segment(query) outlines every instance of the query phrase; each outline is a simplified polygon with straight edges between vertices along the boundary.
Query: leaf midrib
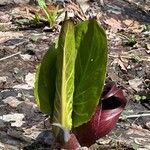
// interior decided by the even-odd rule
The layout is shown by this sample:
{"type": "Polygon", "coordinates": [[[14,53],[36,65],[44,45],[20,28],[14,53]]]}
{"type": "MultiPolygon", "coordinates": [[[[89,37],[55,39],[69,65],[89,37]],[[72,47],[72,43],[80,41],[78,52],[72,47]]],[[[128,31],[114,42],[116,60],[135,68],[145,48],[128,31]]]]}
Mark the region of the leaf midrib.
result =
{"type": "MultiPolygon", "coordinates": [[[[66,28],[67,28],[66,36],[65,39],[64,44],[63,50],[64,52],[63,53],[64,57],[63,55],[63,60],[62,75],[62,82],[63,80],[62,85],[61,90],[62,88],[61,93],[61,95],[63,99],[61,102],[62,102],[62,107],[61,111],[62,115],[62,124],[65,125],[66,124],[65,121],[65,116],[69,114],[63,114],[67,112],[66,111],[65,109],[67,104],[66,101],[67,103],[66,96],[67,98],[66,94],[67,90],[66,87],[67,89],[66,78],[66,68],[67,70],[66,65],[67,67],[66,60],[66,54],[65,56],[67,49],[66,48],[67,42],[66,38],[67,37],[70,30],[69,28],[71,27],[69,23],[68,23],[66,28]]],[[[67,80],[69,80],[68,78],[67,80]]],[[[69,60],[68,61],[69,63],[69,60]]]]}

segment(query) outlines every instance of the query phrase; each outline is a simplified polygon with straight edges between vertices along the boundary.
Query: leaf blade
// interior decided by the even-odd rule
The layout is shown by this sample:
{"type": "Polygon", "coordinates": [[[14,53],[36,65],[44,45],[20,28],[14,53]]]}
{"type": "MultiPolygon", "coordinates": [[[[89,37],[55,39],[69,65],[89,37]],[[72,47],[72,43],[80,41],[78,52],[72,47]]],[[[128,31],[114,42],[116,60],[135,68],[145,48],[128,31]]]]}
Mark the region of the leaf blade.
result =
{"type": "Polygon", "coordinates": [[[85,21],[76,26],[75,31],[76,44],[77,54],[75,72],[75,90],[74,94],[73,115],[73,127],[77,127],[90,120],[90,119],[95,111],[97,105],[98,105],[101,93],[104,85],[106,73],[107,55],[107,42],[106,35],[104,31],[98,24],[95,19],[91,19],[93,20],[85,21]]]}
{"type": "Polygon", "coordinates": [[[72,127],[72,118],[73,102],[74,82],[74,75],[75,61],[76,55],[75,44],[74,29],[74,25],[72,21],[68,20],[66,20],[63,25],[62,28],[59,39],[58,46],[57,64],[57,68],[56,87],[56,92],[54,108],[54,117],[53,122],[59,123],[64,127],[68,129],[71,129],[72,127]]]}
{"type": "Polygon", "coordinates": [[[39,6],[42,8],[46,7],[46,5],[45,0],[37,0],[39,6]]]}
{"type": "Polygon", "coordinates": [[[52,118],[53,112],[54,101],[55,95],[55,87],[56,69],[56,58],[57,52],[54,46],[54,44],[47,52],[44,56],[41,63],[40,64],[37,70],[35,80],[34,93],[36,102],[38,106],[42,112],[51,116],[52,118]]]}

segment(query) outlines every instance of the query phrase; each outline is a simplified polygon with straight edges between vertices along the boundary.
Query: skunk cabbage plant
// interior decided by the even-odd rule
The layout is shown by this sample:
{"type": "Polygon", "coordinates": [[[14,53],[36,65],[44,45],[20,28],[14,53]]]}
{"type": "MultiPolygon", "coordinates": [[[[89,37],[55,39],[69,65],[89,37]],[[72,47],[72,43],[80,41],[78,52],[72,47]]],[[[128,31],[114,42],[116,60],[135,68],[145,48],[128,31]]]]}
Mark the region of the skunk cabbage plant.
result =
{"type": "Polygon", "coordinates": [[[37,104],[42,112],[50,116],[52,122],[54,126],[54,134],[58,137],[61,131],[57,129],[60,128],[65,130],[63,140],[64,147],[68,149],[76,149],[79,145],[79,144],[88,146],[94,143],[98,138],[103,136],[107,134],[114,126],[109,124],[115,124],[117,120],[119,115],[123,109],[126,103],[124,99],[121,93],[121,97],[124,101],[120,101],[120,97],[116,98],[120,104],[116,107],[120,107],[112,113],[109,111],[112,109],[107,110],[103,109],[104,107],[108,108],[107,103],[108,99],[110,98],[108,105],[112,104],[111,98],[116,96],[112,95],[120,95],[116,92],[121,92],[116,87],[112,87],[113,89],[104,94],[102,99],[101,95],[103,91],[105,81],[107,61],[107,41],[105,32],[95,19],[91,19],[74,25],[73,21],[69,20],[65,20],[62,27],[57,44],[53,44],[47,52],[43,58],[37,70],[36,76],[35,87],[34,91],[37,104]],[[104,121],[108,121],[109,120],[113,123],[107,122],[105,125],[104,121]],[[114,116],[116,121],[112,122],[114,116]],[[87,135],[88,131],[92,135],[87,135]],[[107,119],[104,117],[107,116],[107,119]],[[106,125],[106,129],[104,126],[106,125]]]}

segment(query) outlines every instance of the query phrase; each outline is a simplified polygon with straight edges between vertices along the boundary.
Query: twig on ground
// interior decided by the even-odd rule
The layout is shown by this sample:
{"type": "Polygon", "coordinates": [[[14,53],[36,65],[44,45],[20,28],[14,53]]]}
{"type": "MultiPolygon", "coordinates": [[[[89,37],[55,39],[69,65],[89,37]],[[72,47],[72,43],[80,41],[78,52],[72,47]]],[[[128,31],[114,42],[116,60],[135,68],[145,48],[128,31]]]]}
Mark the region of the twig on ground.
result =
{"type": "Polygon", "coordinates": [[[2,61],[10,58],[21,54],[21,52],[17,52],[17,53],[4,57],[0,59],[0,61],[2,61]]]}
{"type": "MultiPolygon", "coordinates": [[[[127,119],[132,118],[147,117],[150,117],[150,113],[144,113],[146,114],[141,114],[129,115],[125,117],[127,119]]],[[[120,119],[123,119],[124,117],[120,117],[120,119]]]]}
{"type": "MultiPolygon", "coordinates": [[[[133,56],[125,55],[121,55],[113,54],[109,54],[109,57],[117,58],[121,57],[122,58],[129,59],[133,59],[133,56]]],[[[142,61],[146,61],[150,62],[150,58],[145,56],[144,55],[142,59],[142,56],[140,56],[140,60],[142,61]]]]}

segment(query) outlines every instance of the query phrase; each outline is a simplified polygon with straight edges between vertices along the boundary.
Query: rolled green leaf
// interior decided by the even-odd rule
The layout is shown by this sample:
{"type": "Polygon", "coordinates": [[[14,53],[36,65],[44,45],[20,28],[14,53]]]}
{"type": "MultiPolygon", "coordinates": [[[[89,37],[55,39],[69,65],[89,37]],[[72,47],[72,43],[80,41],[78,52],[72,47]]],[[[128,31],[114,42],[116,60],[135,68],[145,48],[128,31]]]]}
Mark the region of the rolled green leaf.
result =
{"type": "Polygon", "coordinates": [[[77,54],[75,69],[75,89],[73,103],[73,126],[76,127],[80,126],[84,123],[88,122],[94,113],[99,102],[100,98],[103,88],[105,80],[106,73],[107,57],[107,42],[106,35],[104,31],[99,25],[95,19],[90,20],[82,22],[78,24],[75,28],[75,35],[77,54]]]}
{"type": "Polygon", "coordinates": [[[58,46],[57,64],[56,62],[57,69],[56,86],[56,92],[54,104],[54,109],[53,122],[58,123],[60,123],[64,128],[71,129],[72,127],[72,120],[73,102],[74,82],[75,66],[76,52],[75,45],[74,26],[73,22],[69,20],[66,20],[62,26],[61,32],[59,37],[58,46]]]}
{"type": "Polygon", "coordinates": [[[34,93],[36,101],[37,104],[42,112],[51,116],[52,118],[54,103],[55,93],[55,89],[56,71],[56,61],[57,51],[53,45],[47,52],[44,56],[42,60],[42,61],[38,67],[36,74],[35,80],[34,93]]]}

